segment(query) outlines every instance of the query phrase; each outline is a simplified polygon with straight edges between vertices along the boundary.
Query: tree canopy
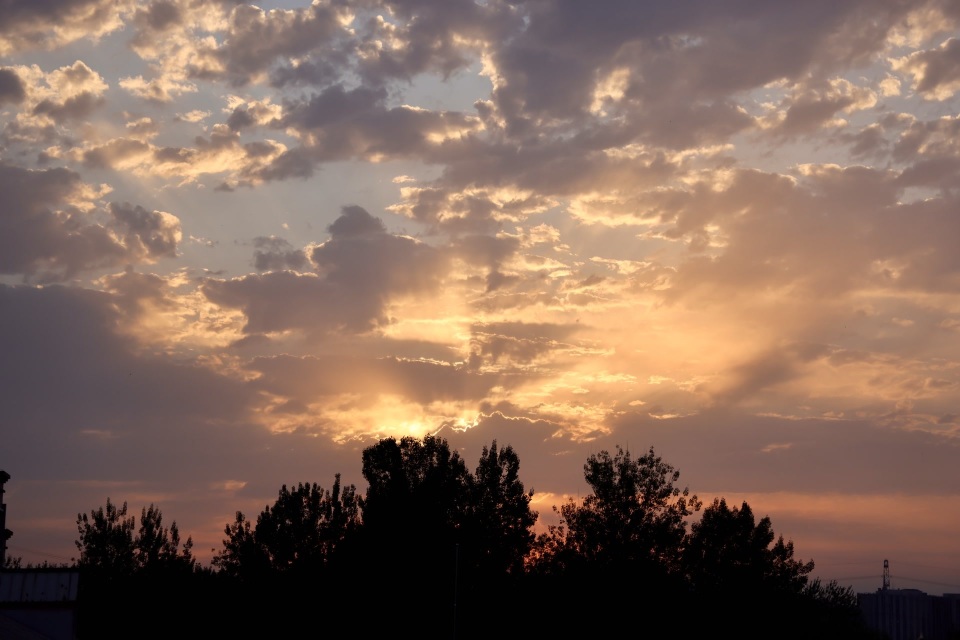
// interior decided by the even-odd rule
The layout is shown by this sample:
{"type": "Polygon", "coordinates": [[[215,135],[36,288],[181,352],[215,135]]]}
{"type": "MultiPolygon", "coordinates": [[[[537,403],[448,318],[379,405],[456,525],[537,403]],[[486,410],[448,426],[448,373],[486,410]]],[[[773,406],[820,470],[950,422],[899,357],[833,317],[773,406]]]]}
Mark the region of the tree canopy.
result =
{"type": "Polygon", "coordinates": [[[814,563],[794,559],[794,546],[792,541],[785,542],[783,536],[775,537],[769,516],[756,522],[751,507],[744,501],[740,508],[727,506],[725,499],[719,498],[705,509],[699,522],[694,523],[683,552],[685,568],[691,581],[703,591],[756,590],[776,589],[800,593],[807,584],[808,574],[814,569],[814,563]]]}
{"type": "Polygon", "coordinates": [[[80,553],[78,563],[80,567],[94,570],[106,575],[123,576],[135,573],[177,570],[190,571],[197,567],[192,552],[193,540],[189,537],[182,547],[179,531],[174,521],[169,528],[163,527],[163,518],[161,510],[153,504],[142,509],[138,531],[135,516],[127,516],[128,509],[126,501],[119,507],[108,498],[105,506],[77,516],[78,539],[74,542],[80,553]]]}
{"type": "MultiPolygon", "coordinates": [[[[702,501],[679,483],[680,473],[651,448],[638,458],[620,447],[590,455],[582,468],[590,493],[580,501],[571,500],[556,508],[560,523],[535,538],[536,512],[531,509],[533,494],[520,480],[520,458],[511,446],[485,445],[473,472],[444,438],[382,438],[362,451],[362,470],[368,486],[362,497],[337,474],[329,490],[311,482],[281,487],[274,502],[265,506],[254,521],[238,511],[212,561],[213,571],[196,571],[191,539],[182,544],[176,522],[165,528],[160,509],[152,504],[136,518],[108,498],[105,507],[77,516],[79,565],[111,579],[99,581],[99,604],[88,609],[101,618],[118,605],[133,609],[143,594],[191,593],[198,603],[216,594],[220,615],[207,629],[218,635],[245,634],[256,628],[270,634],[296,633],[301,627],[297,615],[273,616],[270,611],[304,611],[320,602],[334,602],[341,615],[363,615],[363,630],[368,636],[414,631],[421,637],[487,636],[492,612],[511,616],[511,635],[593,633],[601,623],[606,632],[636,632],[638,622],[656,617],[684,620],[683,634],[693,638],[734,628],[724,620],[732,610],[750,610],[736,625],[737,637],[866,637],[851,589],[810,579],[814,562],[795,559],[793,542],[775,534],[769,516],[757,520],[747,501],[731,508],[719,497],[696,518],[702,501]],[[573,602],[584,612],[547,616],[537,612],[556,611],[558,602],[573,602]],[[428,607],[430,616],[411,615],[428,607]]],[[[178,620],[187,621],[203,606],[180,609],[178,620]]]]}
{"type": "Polygon", "coordinates": [[[343,541],[356,531],[359,525],[359,502],[354,485],[342,487],[340,474],[336,474],[332,488],[328,491],[317,484],[300,483],[290,490],[283,484],[272,507],[267,505],[258,517],[254,528],[242,512],[238,511],[234,522],[226,526],[223,548],[213,559],[213,565],[228,574],[247,577],[260,576],[275,572],[319,570],[329,563],[343,541]]]}
{"type": "Polygon", "coordinates": [[[680,473],[655,453],[653,448],[637,459],[618,446],[614,456],[605,450],[590,456],[584,466],[584,477],[593,492],[580,502],[570,500],[559,508],[560,522],[542,541],[544,559],[561,567],[572,562],[620,566],[640,563],[670,571],[676,568],[686,529],[686,518],[701,507],[701,502],[687,489],[676,486],[680,473]]]}

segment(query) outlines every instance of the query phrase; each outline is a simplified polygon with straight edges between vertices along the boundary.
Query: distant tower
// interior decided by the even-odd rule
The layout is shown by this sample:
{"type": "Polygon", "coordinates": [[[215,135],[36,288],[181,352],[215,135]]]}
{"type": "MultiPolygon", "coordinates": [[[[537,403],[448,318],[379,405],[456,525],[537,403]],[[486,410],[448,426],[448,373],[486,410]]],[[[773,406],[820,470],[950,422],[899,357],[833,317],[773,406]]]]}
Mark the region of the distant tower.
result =
{"type": "Polygon", "coordinates": [[[883,574],[882,589],[887,591],[890,587],[889,561],[885,559],[883,565],[883,574]]]}
{"type": "Polygon", "coordinates": [[[0,571],[5,565],[6,542],[8,538],[12,536],[12,531],[8,530],[5,525],[6,517],[6,506],[3,500],[4,488],[5,483],[12,477],[6,472],[0,469],[0,571]]]}

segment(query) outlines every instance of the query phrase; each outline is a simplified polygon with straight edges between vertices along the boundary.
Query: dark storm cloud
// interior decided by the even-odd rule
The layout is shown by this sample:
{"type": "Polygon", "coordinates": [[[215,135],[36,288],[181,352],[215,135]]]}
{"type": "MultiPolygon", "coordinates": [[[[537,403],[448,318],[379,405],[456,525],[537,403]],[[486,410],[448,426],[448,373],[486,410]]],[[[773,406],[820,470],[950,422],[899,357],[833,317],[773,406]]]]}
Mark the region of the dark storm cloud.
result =
{"type": "Polygon", "coordinates": [[[331,239],[311,250],[309,258],[315,269],[315,275],[280,271],[229,280],[206,280],[202,288],[206,296],[215,303],[242,310],[248,319],[244,330],[249,333],[273,332],[294,329],[310,332],[344,329],[350,332],[365,332],[390,322],[385,313],[385,305],[395,296],[433,294],[439,287],[447,258],[436,249],[412,239],[387,233],[379,220],[358,206],[348,206],[329,228],[331,239]]]}

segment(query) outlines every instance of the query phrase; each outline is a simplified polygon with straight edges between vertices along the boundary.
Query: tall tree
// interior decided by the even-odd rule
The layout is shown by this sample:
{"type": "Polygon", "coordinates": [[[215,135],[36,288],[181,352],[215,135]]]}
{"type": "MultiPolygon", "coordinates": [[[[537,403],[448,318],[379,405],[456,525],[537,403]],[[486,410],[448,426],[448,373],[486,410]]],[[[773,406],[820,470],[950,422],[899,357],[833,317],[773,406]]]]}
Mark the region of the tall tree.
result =
{"type": "Polygon", "coordinates": [[[693,524],[684,551],[684,565],[691,580],[699,591],[752,591],[772,589],[794,593],[802,592],[815,563],[795,559],[793,541],[784,541],[783,536],[775,536],[770,518],[766,516],[757,522],[749,505],[744,501],[740,507],[728,507],[725,499],[719,498],[705,509],[699,522],[693,524]]]}
{"type": "Polygon", "coordinates": [[[336,474],[332,489],[327,490],[317,484],[301,483],[290,489],[283,485],[272,507],[267,505],[258,517],[254,528],[241,512],[237,512],[235,521],[225,527],[224,549],[213,558],[213,565],[228,574],[252,577],[269,572],[308,571],[321,569],[330,562],[342,542],[356,531],[359,524],[359,501],[353,484],[342,488],[340,474],[336,474]]]}
{"type": "Polygon", "coordinates": [[[136,567],[134,538],[135,516],[127,517],[127,502],[118,507],[108,497],[105,506],[91,511],[89,515],[85,513],[77,514],[78,539],[74,542],[80,553],[78,564],[81,568],[92,568],[109,575],[124,576],[132,574],[136,567]]]}
{"type": "Polygon", "coordinates": [[[484,446],[477,467],[470,484],[470,502],[466,510],[474,548],[475,560],[486,574],[521,573],[524,568],[524,562],[535,539],[533,527],[539,515],[529,507],[534,490],[526,491],[519,477],[519,457],[510,445],[499,449],[495,439],[489,448],[484,446]]]}
{"type": "Polygon", "coordinates": [[[470,481],[467,469],[458,452],[452,451],[445,439],[427,435],[422,441],[412,437],[405,437],[398,441],[393,438],[384,439],[364,450],[362,458],[364,476],[368,483],[368,490],[362,504],[363,523],[368,532],[385,533],[392,539],[411,541],[425,535],[437,541],[438,537],[452,541],[452,534],[462,523],[467,501],[470,481]]]}
{"type": "Polygon", "coordinates": [[[162,526],[162,514],[159,508],[152,504],[142,509],[138,534],[135,540],[135,560],[137,570],[169,570],[192,571],[198,566],[192,554],[193,541],[189,536],[182,546],[179,531],[175,520],[168,529],[162,526]]]}
{"type": "Polygon", "coordinates": [[[96,570],[104,575],[120,577],[146,571],[177,570],[191,571],[197,566],[192,554],[192,539],[188,538],[182,547],[178,528],[174,521],[168,529],[162,526],[162,511],[153,504],[142,509],[138,531],[135,516],[127,516],[128,510],[126,501],[118,508],[108,497],[105,506],[77,516],[78,537],[75,544],[80,552],[79,566],[96,570]]]}
{"type": "Polygon", "coordinates": [[[562,570],[565,564],[588,562],[595,566],[609,566],[624,567],[641,563],[670,572],[678,567],[680,552],[686,531],[686,518],[701,507],[700,501],[685,488],[678,488],[679,472],[656,455],[653,448],[635,460],[629,452],[619,447],[614,455],[605,450],[590,456],[584,466],[584,476],[593,491],[580,504],[572,500],[559,508],[560,522],[542,541],[545,561],[562,570]]]}

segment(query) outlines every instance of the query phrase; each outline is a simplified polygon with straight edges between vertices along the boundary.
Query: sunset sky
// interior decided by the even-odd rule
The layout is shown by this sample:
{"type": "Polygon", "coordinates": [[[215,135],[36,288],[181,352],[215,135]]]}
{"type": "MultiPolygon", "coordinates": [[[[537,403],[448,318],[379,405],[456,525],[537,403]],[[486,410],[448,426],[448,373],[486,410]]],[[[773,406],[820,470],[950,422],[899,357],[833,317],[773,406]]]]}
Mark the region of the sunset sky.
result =
{"type": "Polygon", "coordinates": [[[950,0],[673,1],[457,0],[273,0],[254,5],[232,0],[16,0],[0,3],[0,464],[13,477],[7,486],[9,555],[57,563],[75,557],[76,515],[111,501],[158,505],[207,562],[236,510],[255,517],[285,483],[346,481],[362,487],[361,451],[381,437],[440,433],[475,467],[483,444],[514,445],[543,526],[566,497],[584,496],[583,463],[591,453],[621,445],[640,455],[652,445],[703,501],[747,502],[817,565],[816,574],[868,592],[880,586],[883,559],[890,559],[893,586],[960,593],[960,3],[950,0]]]}

